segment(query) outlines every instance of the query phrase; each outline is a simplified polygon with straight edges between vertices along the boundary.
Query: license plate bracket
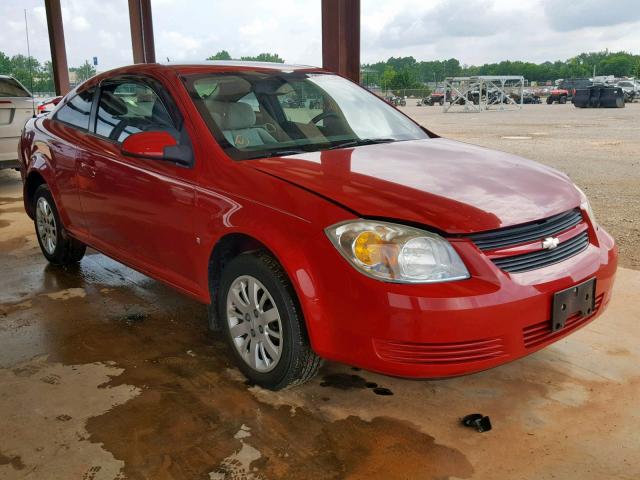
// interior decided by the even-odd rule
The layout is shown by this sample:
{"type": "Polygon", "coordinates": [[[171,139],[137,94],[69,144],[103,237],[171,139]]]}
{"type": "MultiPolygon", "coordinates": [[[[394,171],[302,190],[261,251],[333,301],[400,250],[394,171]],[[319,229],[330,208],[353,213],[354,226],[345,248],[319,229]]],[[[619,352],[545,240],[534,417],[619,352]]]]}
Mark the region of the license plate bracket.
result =
{"type": "Polygon", "coordinates": [[[596,279],[593,278],[582,283],[558,292],[554,294],[552,310],[551,325],[552,333],[564,328],[567,319],[575,314],[579,314],[581,318],[588,316],[593,313],[595,302],[595,295],[596,279]]]}

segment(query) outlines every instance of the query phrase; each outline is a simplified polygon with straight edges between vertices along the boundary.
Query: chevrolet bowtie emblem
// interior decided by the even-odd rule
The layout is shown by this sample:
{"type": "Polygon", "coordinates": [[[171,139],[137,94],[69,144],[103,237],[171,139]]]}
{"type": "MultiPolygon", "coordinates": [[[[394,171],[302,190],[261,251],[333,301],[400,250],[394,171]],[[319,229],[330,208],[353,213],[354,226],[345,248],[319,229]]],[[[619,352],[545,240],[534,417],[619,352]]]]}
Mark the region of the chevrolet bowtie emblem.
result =
{"type": "Polygon", "coordinates": [[[554,237],[547,237],[542,240],[542,248],[550,250],[556,248],[559,244],[560,243],[558,238],[554,237]]]}

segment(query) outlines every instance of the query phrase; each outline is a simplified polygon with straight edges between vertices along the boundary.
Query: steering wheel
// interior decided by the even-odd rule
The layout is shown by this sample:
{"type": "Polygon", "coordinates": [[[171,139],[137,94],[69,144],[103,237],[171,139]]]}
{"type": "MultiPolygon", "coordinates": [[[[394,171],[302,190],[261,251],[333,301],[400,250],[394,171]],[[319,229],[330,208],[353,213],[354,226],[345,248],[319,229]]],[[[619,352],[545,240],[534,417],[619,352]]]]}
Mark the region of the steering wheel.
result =
{"type": "Polygon", "coordinates": [[[322,120],[331,117],[340,118],[338,114],[334,111],[330,110],[328,110],[317,115],[310,120],[310,123],[316,124],[322,120]]]}

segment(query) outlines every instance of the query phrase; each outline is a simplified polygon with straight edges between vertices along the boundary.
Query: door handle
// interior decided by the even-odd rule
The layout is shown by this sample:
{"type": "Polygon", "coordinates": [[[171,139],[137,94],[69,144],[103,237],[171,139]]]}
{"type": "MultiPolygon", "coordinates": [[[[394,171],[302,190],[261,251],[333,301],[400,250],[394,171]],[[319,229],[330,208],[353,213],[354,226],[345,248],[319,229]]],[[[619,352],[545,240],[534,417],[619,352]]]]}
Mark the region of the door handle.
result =
{"type": "Polygon", "coordinates": [[[80,170],[85,174],[83,175],[93,179],[96,175],[96,168],[91,165],[87,163],[81,161],[80,164],[80,170]]]}

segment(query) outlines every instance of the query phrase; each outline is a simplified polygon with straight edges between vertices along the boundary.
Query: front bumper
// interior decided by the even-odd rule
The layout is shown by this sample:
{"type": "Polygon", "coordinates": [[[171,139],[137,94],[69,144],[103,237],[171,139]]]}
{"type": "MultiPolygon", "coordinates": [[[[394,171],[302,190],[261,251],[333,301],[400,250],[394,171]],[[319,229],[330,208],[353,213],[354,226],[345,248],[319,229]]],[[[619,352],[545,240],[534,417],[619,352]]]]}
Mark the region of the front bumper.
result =
{"type": "Polygon", "coordinates": [[[603,312],[610,300],[617,263],[617,249],[613,239],[603,228],[590,231],[591,240],[587,249],[559,263],[525,273],[509,274],[500,270],[469,241],[456,241],[455,245],[473,276],[467,280],[447,283],[424,285],[391,284],[371,279],[357,272],[334,252],[333,256],[322,255],[324,277],[317,285],[314,305],[305,309],[313,348],[323,357],[390,375],[419,378],[434,378],[461,375],[483,370],[514,360],[534,352],[562,338],[593,320],[603,312]],[[596,281],[596,310],[587,318],[569,317],[563,330],[552,333],[550,317],[554,293],[595,277],[596,281]],[[309,317],[309,310],[323,314],[309,317]]]}

